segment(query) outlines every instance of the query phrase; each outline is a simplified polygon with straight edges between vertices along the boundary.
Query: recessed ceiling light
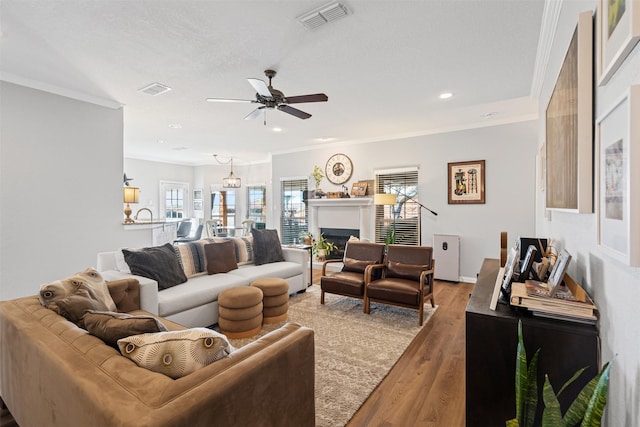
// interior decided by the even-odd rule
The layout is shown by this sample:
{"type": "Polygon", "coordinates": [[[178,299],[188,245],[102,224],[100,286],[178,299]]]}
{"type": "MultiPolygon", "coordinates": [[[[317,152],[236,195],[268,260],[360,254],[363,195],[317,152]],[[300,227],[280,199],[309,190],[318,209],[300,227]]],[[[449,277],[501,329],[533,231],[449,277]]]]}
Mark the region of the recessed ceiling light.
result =
{"type": "Polygon", "coordinates": [[[181,129],[183,126],[180,124],[169,124],[169,127],[173,129],[181,129]]]}
{"type": "Polygon", "coordinates": [[[161,139],[160,138],[157,142],[160,144],[164,144],[166,141],[161,139]]]}
{"type": "Polygon", "coordinates": [[[274,127],[273,126],[272,131],[277,132],[282,132],[283,129],[279,127],[274,127]]]}
{"type": "Polygon", "coordinates": [[[335,140],[335,138],[331,137],[323,137],[319,138],[316,138],[317,141],[322,142],[329,142],[335,140]]]}
{"type": "Polygon", "coordinates": [[[444,92],[439,95],[439,99],[443,99],[442,100],[451,98],[453,95],[453,93],[449,92],[444,92]]]}
{"type": "Polygon", "coordinates": [[[489,112],[482,115],[481,114],[481,118],[488,119],[493,117],[497,115],[499,113],[497,112],[489,112]]]}

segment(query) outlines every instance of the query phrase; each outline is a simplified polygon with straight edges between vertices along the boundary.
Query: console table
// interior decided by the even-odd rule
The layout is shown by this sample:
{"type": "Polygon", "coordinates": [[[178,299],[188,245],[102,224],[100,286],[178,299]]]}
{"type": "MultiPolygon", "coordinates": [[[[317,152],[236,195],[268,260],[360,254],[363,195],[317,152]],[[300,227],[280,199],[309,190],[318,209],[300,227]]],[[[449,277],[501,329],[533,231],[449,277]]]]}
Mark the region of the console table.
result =
{"type": "MultiPolygon", "coordinates": [[[[504,426],[507,419],[515,418],[515,366],[518,320],[522,320],[525,347],[529,361],[537,349],[541,349],[538,364],[538,383],[540,391],[544,382],[544,373],[548,374],[552,385],[556,391],[580,368],[589,366],[582,376],[563,392],[559,399],[563,413],[584,385],[599,372],[599,340],[597,328],[591,325],[534,317],[525,312],[514,311],[509,306],[500,303],[494,312],[489,306],[500,264],[498,259],[485,259],[483,263],[466,309],[466,425],[483,427],[490,426],[504,426]]],[[[541,417],[540,409],[535,422],[539,425],[541,417]]],[[[543,406],[540,394],[539,409],[543,406]]]]}

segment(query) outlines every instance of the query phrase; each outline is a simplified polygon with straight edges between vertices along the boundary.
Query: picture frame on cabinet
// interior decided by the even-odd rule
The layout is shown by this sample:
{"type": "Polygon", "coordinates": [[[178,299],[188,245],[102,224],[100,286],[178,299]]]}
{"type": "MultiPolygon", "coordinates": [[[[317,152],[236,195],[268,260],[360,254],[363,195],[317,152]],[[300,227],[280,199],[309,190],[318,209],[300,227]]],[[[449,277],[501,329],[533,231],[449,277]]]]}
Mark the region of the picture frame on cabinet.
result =
{"type": "Polygon", "coordinates": [[[596,120],[596,146],[598,171],[597,188],[598,245],[603,252],[629,266],[635,267],[640,266],[640,194],[640,145],[636,142],[640,141],[640,121],[631,119],[640,117],[640,85],[630,87],[628,91],[614,103],[615,104],[596,120]]]}
{"type": "Polygon", "coordinates": [[[606,85],[611,78],[623,63],[628,55],[640,40],[640,1],[634,0],[599,0],[596,17],[597,62],[596,62],[598,86],[606,85]]]}
{"type": "Polygon", "coordinates": [[[485,204],[485,160],[474,160],[476,161],[454,162],[448,163],[448,204],[485,204]]]}

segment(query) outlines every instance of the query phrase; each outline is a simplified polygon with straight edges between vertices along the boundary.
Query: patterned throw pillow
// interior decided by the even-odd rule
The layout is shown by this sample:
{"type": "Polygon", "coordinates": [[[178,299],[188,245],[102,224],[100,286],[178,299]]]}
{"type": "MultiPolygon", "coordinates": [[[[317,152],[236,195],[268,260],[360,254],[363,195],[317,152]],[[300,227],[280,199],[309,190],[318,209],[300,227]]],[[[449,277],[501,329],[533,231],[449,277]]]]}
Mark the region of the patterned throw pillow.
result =
{"type": "Polygon", "coordinates": [[[237,237],[232,239],[235,245],[237,263],[240,267],[240,265],[250,264],[254,262],[253,243],[253,236],[247,236],[245,237],[237,237]]]}
{"type": "Polygon", "coordinates": [[[126,261],[131,269],[132,274],[149,278],[157,281],[159,290],[161,290],[186,282],[187,278],[179,262],[178,257],[171,243],[164,244],[166,245],[132,250],[122,249],[126,261]]]}
{"type": "Polygon", "coordinates": [[[132,336],[118,340],[118,346],[122,355],[132,360],[139,366],[168,376],[174,379],[180,378],[227,356],[235,350],[224,335],[206,328],[193,328],[187,330],[144,334],[132,336]]]}
{"type": "Polygon", "coordinates": [[[256,229],[252,229],[254,256],[254,263],[257,265],[283,261],[285,260],[283,255],[282,248],[277,231],[274,229],[266,229],[262,230],[256,229]]]}
{"type": "Polygon", "coordinates": [[[181,262],[185,275],[189,278],[197,275],[206,271],[204,245],[198,242],[188,242],[186,243],[181,243],[176,245],[175,248],[181,262]]]}

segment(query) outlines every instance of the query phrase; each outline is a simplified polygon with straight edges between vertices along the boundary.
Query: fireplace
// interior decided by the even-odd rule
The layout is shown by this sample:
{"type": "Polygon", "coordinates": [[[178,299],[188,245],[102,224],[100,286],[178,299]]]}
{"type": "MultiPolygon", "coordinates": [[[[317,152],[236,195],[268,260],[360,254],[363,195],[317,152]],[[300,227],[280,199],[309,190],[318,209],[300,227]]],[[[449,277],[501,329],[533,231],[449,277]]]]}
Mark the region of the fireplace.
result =
{"type": "Polygon", "coordinates": [[[344,252],[347,242],[351,236],[360,238],[360,233],[358,229],[342,228],[320,228],[320,231],[326,240],[334,244],[338,248],[326,257],[328,259],[342,259],[344,255],[344,252]]]}

